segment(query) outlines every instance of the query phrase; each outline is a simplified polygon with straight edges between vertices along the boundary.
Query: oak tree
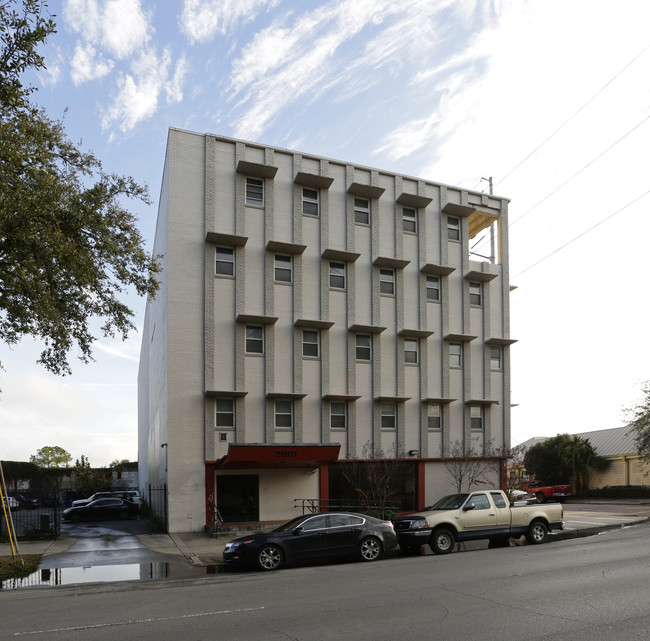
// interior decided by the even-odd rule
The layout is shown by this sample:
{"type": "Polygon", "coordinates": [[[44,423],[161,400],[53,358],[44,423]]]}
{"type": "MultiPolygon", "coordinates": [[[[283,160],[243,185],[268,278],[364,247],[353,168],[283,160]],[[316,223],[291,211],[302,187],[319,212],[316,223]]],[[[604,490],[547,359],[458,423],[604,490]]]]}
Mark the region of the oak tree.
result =
{"type": "Polygon", "coordinates": [[[52,373],[70,374],[69,352],[76,349],[81,362],[92,361],[92,347],[98,333],[125,338],[134,329],[133,312],[122,300],[128,292],[135,291],[139,295],[155,295],[158,285],[156,275],[160,270],[158,260],[147,253],[135,217],[123,204],[127,198],[150,204],[147,188],[138,184],[133,178],[105,172],[99,159],[68,139],[61,121],[52,119],[30,99],[36,88],[23,85],[23,73],[46,67],[38,48],[57,29],[52,17],[48,14],[45,0],[0,1],[0,341],[10,345],[18,343],[24,336],[31,336],[43,342],[45,347],[37,361],[52,373]],[[98,319],[101,329],[94,329],[98,319]]]}

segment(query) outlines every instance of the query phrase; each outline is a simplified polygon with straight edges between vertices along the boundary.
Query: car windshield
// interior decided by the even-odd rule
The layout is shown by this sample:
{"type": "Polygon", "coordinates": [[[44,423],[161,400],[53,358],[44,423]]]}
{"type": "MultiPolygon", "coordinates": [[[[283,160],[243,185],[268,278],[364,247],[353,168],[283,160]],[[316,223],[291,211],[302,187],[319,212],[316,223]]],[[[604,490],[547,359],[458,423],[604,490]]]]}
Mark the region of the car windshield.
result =
{"type": "Polygon", "coordinates": [[[442,498],[437,502],[434,505],[424,508],[424,511],[451,510],[459,509],[470,494],[465,493],[460,494],[455,494],[446,496],[442,498]]]}

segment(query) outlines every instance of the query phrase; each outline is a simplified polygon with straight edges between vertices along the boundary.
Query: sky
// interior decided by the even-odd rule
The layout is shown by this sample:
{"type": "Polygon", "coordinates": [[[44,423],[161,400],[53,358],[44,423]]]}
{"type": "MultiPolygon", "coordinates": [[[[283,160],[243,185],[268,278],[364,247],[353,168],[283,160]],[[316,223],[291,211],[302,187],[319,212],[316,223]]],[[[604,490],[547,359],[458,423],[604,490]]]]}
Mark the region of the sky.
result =
{"type": "MultiPolygon", "coordinates": [[[[101,158],[105,170],[130,176],[149,187],[154,205],[132,204],[149,250],[152,246],[168,127],[234,137],[486,192],[492,179],[494,194],[510,199],[511,336],[518,341],[512,348],[512,446],[532,438],[624,426],[624,410],[640,401],[640,384],[650,378],[650,341],[648,337],[647,260],[650,235],[650,57],[650,4],[645,0],[289,0],[49,0],[58,30],[42,49],[47,69],[24,78],[38,88],[33,98],[54,118],[63,120],[69,138],[101,158]]],[[[64,447],[75,459],[84,454],[95,467],[137,457],[137,377],[140,337],[136,332],[124,342],[98,336],[91,365],[74,360],[72,376],[55,377],[36,364],[40,346],[29,338],[10,348],[0,344],[0,460],[26,460],[46,444],[64,447]]],[[[144,321],[144,299],[129,297],[138,328],[144,321]]]]}

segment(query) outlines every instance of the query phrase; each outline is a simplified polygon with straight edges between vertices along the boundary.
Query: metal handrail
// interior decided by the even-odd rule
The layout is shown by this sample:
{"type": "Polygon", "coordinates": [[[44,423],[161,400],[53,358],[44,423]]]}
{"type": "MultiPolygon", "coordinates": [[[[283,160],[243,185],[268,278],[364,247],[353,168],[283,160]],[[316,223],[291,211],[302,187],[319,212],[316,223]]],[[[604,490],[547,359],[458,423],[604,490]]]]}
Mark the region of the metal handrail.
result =
{"type": "Polygon", "coordinates": [[[329,499],[309,498],[295,498],[293,507],[301,509],[303,514],[307,512],[314,513],[322,512],[322,508],[327,508],[327,510],[346,511],[351,511],[355,512],[362,511],[377,511],[386,510],[399,511],[400,505],[380,505],[376,506],[363,504],[359,503],[355,504],[347,504],[329,499]]]}

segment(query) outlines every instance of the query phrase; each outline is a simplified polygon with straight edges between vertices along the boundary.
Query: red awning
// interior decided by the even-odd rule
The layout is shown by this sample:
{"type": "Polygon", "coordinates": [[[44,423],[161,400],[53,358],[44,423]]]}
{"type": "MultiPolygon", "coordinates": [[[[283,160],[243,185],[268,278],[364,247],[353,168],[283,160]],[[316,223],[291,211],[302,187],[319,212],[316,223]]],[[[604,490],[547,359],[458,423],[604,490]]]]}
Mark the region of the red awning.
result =
{"type": "Polygon", "coordinates": [[[217,461],[215,467],[220,469],[265,468],[315,468],[324,463],[328,463],[338,460],[341,444],[229,444],[228,455],[217,461]]]}

